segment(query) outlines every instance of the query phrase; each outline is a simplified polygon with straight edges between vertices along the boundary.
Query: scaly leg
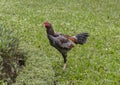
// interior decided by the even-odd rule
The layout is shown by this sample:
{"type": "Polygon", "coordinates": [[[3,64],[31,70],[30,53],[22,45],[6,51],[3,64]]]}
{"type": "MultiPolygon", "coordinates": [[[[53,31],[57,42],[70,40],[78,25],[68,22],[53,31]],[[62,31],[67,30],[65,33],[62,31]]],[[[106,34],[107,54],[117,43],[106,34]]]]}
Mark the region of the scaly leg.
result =
{"type": "Polygon", "coordinates": [[[64,63],[63,70],[67,69],[66,68],[66,63],[64,63]]]}
{"type": "Polygon", "coordinates": [[[62,54],[62,55],[64,59],[64,63],[63,70],[66,68],[67,56],[66,52],[65,54],[62,54]]]}

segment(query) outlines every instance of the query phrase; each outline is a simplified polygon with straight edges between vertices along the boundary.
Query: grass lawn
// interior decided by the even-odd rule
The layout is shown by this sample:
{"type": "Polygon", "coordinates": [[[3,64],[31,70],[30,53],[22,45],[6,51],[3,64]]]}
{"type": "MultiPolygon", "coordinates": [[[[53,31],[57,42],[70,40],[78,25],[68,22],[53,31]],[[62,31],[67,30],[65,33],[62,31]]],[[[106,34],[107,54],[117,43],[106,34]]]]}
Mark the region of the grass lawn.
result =
{"type": "Polygon", "coordinates": [[[120,0],[0,0],[0,26],[4,25],[7,28],[9,28],[16,32],[16,36],[20,36],[20,47],[28,51],[28,55],[26,65],[17,77],[15,85],[21,85],[24,83],[27,85],[52,85],[53,82],[56,81],[57,85],[120,85],[120,0]],[[67,66],[66,70],[62,70],[63,63],[63,59],[61,55],[57,50],[50,46],[47,38],[45,29],[43,26],[43,21],[48,21],[52,23],[55,31],[60,32],[65,34],[74,35],[83,32],[89,32],[90,36],[87,43],[83,46],[77,45],[68,53],[68,59],[67,66]]]}

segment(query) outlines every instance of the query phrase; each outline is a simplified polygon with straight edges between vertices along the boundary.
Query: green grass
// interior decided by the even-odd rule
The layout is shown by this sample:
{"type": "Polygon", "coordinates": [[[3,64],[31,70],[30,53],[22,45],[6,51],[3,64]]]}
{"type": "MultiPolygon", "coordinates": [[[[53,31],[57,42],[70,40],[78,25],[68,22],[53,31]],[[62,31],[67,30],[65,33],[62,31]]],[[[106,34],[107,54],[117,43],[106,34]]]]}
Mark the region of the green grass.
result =
{"type": "Polygon", "coordinates": [[[22,84],[31,85],[48,85],[53,83],[54,79],[54,71],[52,67],[52,64],[49,59],[45,54],[45,53],[40,50],[41,49],[37,49],[33,47],[30,48],[28,46],[27,49],[29,48],[28,52],[29,50],[28,58],[26,62],[26,67],[23,68],[23,72],[22,70],[17,78],[15,85],[24,85],[22,84]]]}
{"type": "Polygon", "coordinates": [[[19,0],[0,0],[0,24],[3,24],[6,28],[10,28],[17,32],[16,36],[19,36],[21,41],[21,46],[29,52],[26,66],[20,73],[17,79],[16,85],[22,83],[26,83],[30,85],[49,85],[52,81],[56,81],[58,85],[115,85],[119,85],[120,83],[120,26],[120,0],[19,0]],[[87,43],[85,45],[81,46],[78,45],[74,48],[68,53],[68,59],[66,71],[62,71],[63,59],[58,51],[49,45],[49,44],[43,24],[44,21],[48,21],[52,23],[55,30],[63,33],[72,35],[83,32],[89,32],[90,36],[87,43]]]}

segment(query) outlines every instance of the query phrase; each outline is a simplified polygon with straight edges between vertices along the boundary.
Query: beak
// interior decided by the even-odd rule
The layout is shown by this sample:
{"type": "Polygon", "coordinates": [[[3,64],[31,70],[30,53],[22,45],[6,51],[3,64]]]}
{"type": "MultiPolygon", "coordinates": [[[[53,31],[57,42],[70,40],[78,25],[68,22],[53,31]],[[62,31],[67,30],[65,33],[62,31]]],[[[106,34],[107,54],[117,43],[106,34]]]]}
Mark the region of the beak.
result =
{"type": "Polygon", "coordinates": [[[45,27],[45,24],[42,25],[45,27]]]}

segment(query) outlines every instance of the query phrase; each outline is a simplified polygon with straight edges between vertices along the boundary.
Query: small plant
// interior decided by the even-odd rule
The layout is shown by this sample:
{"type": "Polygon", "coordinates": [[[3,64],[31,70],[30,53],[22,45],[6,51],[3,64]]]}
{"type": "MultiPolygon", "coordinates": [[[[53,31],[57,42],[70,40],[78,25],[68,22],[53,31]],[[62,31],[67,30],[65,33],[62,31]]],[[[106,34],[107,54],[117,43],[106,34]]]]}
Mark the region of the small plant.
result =
{"type": "Polygon", "coordinates": [[[25,59],[23,55],[23,54],[18,47],[19,45],[19,39],[15,37],[15,34],[13,30],[5,28],[3,25],[1,28],[0,26],[0,80],[1,80],[8,83],[9,84],[13,83],[14,81],[15,83],[15,79],[17,76],[17,74],[19,70],[19,66],[24,65],[25,65],[25,59]]]}

